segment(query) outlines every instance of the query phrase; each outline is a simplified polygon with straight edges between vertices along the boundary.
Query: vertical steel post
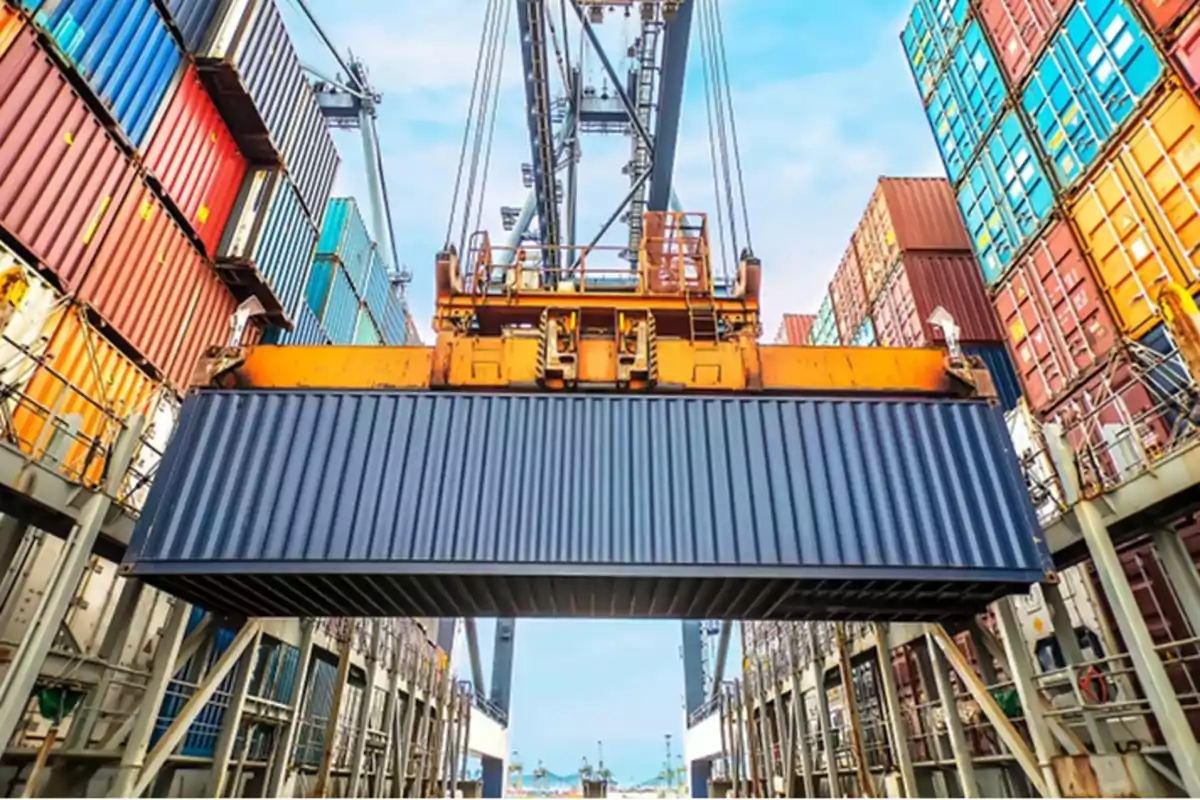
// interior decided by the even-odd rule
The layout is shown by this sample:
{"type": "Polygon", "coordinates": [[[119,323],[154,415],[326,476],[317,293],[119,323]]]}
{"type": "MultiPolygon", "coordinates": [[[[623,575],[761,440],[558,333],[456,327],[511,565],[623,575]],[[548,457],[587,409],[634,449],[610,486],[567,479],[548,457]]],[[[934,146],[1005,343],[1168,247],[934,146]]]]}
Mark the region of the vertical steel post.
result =
{"type": "Polygon", "coordinates": [[[26,546],[26,535],[30,525],[10,515],[0,514],[0,575],[4,576],[0,588],[0,606],[4,605],[10,598],[10,591],[15,582],[15,574],[20,568],[20,554],[26,546]]]}
{"type": "Polygon", "coordinates": [[[65,542],[34,616],[12,658],[0,689],[0,742],[9,742],[21,721],[45,659],[50,650],[89,561],[105,517],[120,489],[145,425],[144,417],[136,415],[130,418],[116,441],[106,465],[106,477],[101,491],[94,492],[85,502],[65,542]]]}
{"type": "Polygon", "coordinates": [[[949,669],[944,655],[931,634],[927,637],[931,658],[931,664],[941,700],[952,750],[958,773],[958,777],[963,797],[968,798],[980,797],[973,761],[958,708],[957,698],[950,678],[949,669]]]}
{"type": "Polygon", "coordinates": [[[88,745],[100,717],[102,708],[116,674],[110,665],[118,662],[133,629],[132,623],[140,601],[144,584],[139,580],[125,579],[97,655],[106,665],[96,686],[90,689],[84,707],[79,711],[80,715],[72,724],[64,745],[68,749],[84,748],[88,745]]]}
{"type": "Polygon", "coordinates": [[[1154,531],[1152,535],[1154,548],[1157,553],[1191,630],[1191,636],[1200,636],[1200,575],[1197,571],[1196,565],[1177,531],[1165,528],[1154,531]]]}
{"type": "Polygon", "coordinates": [[[371,621],[371,644],[367,655],[365,687],[356,722],[357,731],[354,740],[351,758],[351,770],[348,791],[349,797],[358,797],[360,794],[372,708],[375,700],[375,683],[378,675],[379,655],[381,645],[382,629],[381,620],[377,618],[371,621]]]}
{"type": "Polygon", "coordinates": [[[224,787],[233,750],[241,724],[241,718],[257,662],[261,637],[261,629],[254,635],[239,662],[226,708],[222,718],[220,732],[215,746],[209,780],[209,796],[216,798],[225,796],[224,787]]]}
{"type": "Polygon", "coordinates": [[[810,626],[808,633],[812,655],[811,669],[815,688],[814,693],[821,741],[825,754],[826,770],[831,798],[843,798],[833,737],[830,728],[830,716],[825,684],[824,660],[818,648],[815,629],[810,626]]]}
{"type": "Polygon", "coordinates": [[[861,723],[856,694],[854,686],[849,654],[846,641],[844,623],[834,623],[835,640],[838,654],[840,676],[844,692],[851,737],[851,743],[861,795],[870,798],[874,798],[874,788],[871,784],[866,757],[862,741],[861,723]]]}
{"type": "Polygon", "coordinates": [[[374,796],[381,798],[387,796],[387,775],[394,763],[393,752],[399,745],[395,720],[398,713],[401,660],[400,655],[402,644],[398,637],[391,647],[390,669],[388,680],[388,695],[383,718],[383,728],[385,735],[385,746],[380,759],[380,773],[374,789],[374,796]]]}
{"type": "MultiPolygon", "coordinates": [[[[1043,594],[1055,637],[1071,677],[1071,683],[1078,697],[1079,676],[1076,671],[1085,659],[1067,608],[1057,584],[1046,583],[1041,586],[1043,594]]],[[[1116,752],[1116,746],[1108,724],[1090,711],[1083,709],[1082,715],[1096,752],[1100,754],[1116,752]]]]}
{"type": "Polygon", "coordinates": [[[1134,666],[1164,739],[1190,796],[1200,798],[1200,748],[1163,664],[1121,564],[1119,556],[1099,512],[1091,500],[1081,500],[1076,507],[1076,517],[1107,599],[1110,604],[1134,666]]]}
{"type": "Polygon", "coordinates": [[[336,744],[337,730],[349,674],[352,656],[355,630],[357,619],[350,618],[343,621],[346,626],[344,640],[340,644],[339,662],[333,698],[323,737],[323,748],[322,757],[313,792],[314,797],[322,798],[326,796],[336,744]]]}
{"type": "Polygon", "coordinates": [[[891,657],[892,646],[891,639],[891,627],[887,624],[876,624],[874,628],[876,637],[878,659],[884,692],[884,704],[888,721],[888,729],[891,733],[892,747],[899,768],[906,797],[916,797],[918,792],[915,770],[909,745],[906,719],[901,708],[897,683],[891,657]]]}
{"type": "Polygon", "coordinates": [[[289,695],[290,719],[283,723],[276,733],[270,768],[264,791],[266,797],[283,797],[285,784],[289,775],[297,737],[302,724],[303,705],[307,686],[309,669],[312,662],[313,642],[315,636],[316,620],[309,618],[302,622],[296,678],[289,695]]]}

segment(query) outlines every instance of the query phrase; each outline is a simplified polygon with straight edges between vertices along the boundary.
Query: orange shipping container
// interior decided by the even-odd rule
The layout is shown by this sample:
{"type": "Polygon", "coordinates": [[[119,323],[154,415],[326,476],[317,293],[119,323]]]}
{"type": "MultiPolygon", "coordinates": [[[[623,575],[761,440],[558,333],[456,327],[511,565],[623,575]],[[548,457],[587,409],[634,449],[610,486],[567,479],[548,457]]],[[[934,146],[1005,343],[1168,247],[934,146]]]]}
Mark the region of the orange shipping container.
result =
{"type": "Polygon", "coordinates": [[[1157,295],[1166,281],[1175,281],[1195,291],[1200,285],[1200,115],[1196,102],[1182,89],[1176,88],[1155,105],[1129,133],[1114,157],[1077,191],[1069,209],[1121,329],[1136,338],[1145,334],[1158,322],[1157,295]]]}
{"type": "Polygon", "coordinates": [[[16,11],[4,3],[0,3],[0,57],[6,52],[16,37],[24,23],[16,11]]]}
{"type": "Polygon", "coordinates": [[[865,285],[861,271],[854,238],[853,237],[836,271],[830,286],[830,295],[834,310],[840,340],[844,342],[852,341],[858,329],[867,316],[869,309],[865,285]]]}
{"type": "Polygon", "coordinates": [[[816,319],[816,315],[810,314],[784,314],[775,342],[777,344],[796,346],[808,345],[811,331],[816,319]]]}
{"type": "Polygon", "coordinates": [[[59,323],[47,347],[44,366],[39,367],[21,393],[12,416],[12,425],[21,449],[35,458],[57,460],[61,473],[94,486],[101,480],[106,450],[115,440],[121,428],[120,420],[133,413],[151,414],[158,385],[87,322],[81,309],[72,308],[59,316],[59,323]]]}
{"type": "Polygon", "coordinates": [[[913,250],[944,251],[971,251],[971,243],[961,218],[954,194],[947,180],[943,178],[897,178],[881,177],[855,234],[855,241],[869,301],[874,301],[902,252],[913,250]]]}

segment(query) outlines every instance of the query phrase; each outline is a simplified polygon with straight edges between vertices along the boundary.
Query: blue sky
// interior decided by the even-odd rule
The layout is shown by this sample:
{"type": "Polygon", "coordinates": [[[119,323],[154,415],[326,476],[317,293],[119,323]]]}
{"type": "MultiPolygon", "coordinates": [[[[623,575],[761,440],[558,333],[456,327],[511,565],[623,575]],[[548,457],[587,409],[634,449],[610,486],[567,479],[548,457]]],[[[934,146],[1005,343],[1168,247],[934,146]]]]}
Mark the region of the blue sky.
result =
{"type": "MultiPolygon", "coordinates": [[[[782,312],[814,312],[879,175],[942,175],[940,163],[897,39],[911,0],[721,0],[754,245],[764,267],[766,335],[773,335],[782,312]]],[[[379,122],[400,256],[414,274],[409,301],[423,336],[430,340],[433,255],[443,243],[485,3],[479,0],[309,0],[337,45],[352,49],[366,63],[383,98],[379,122]]],[[[530,767],[540,758],[553,772],[572,772],[585,754],[594,761],[597,738],[605,741],[606,760],[621,778],[641,780],[661,767],[664,733],[672,733],[677,753],[683,727],[679,623],[527,621],[518,628],[512,745],[530,767]]],[[[519,164],[529,160],[514,19],[512,24],[484,210],[484,226],[499,232],[499,206],[522,204],[519,164]]],[[[676,192],[688,210],[712,211],[713,197],[700,63],[692,58],[675,173],[676,192]]],[[[585,139],[580,230],[593,231],[628,188],[618,169],[628,152],[625,140],[585,139]]],[[[343,161],[337,192],[366,198],[360,140],[338,134],[343,161]]],[[[306,28],[293,25],[305,62],[332,72],[332,63],[306,28]]],[[[603,29],[608,42],[622,39],[622,22],[611,17],[603,29]]],[[[490,625],[483,624],[484,649],[490,660],[490,625]]]]}

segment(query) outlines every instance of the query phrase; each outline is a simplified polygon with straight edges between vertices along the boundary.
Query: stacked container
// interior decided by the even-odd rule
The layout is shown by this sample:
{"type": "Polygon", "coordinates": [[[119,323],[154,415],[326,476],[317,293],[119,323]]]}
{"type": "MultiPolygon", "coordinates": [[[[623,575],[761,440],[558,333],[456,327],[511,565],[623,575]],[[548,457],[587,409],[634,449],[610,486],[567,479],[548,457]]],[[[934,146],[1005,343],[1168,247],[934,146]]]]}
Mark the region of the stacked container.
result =
{"type": "Polygon", "coordinates": [[[840,344],[840,340],[836,315],[831,294],[827,293],[820,304],[815,320],[810,333],[810,344],[816,346],[836,346],[840,344]]]}
{"type": "Polygon", "coordinates": [[[1169,282],[1200,293],[1200,110],[1195,93],[1200,81],[1200,12],[1196,0],[980,0],[962,20],[933,13],[931,0],[917,0],[902,39],[998,319],[1034,416],[1068,424],[1073,445],[1103,453],[1091,459],[1096,485],[1111,485],[1128,465],[1168,445],[1167,395],[1181,389],[1185,376],[1159,314],[1158,294],[1169,282]],[[995,63],[1003,81],[987,80],[995,63]],[[979,91],[952,93],[974,81],[979,91]],[[957,50],[971,53],[970,61],[952,57],[957,50]]]}
{"type": "Polygon", "coordinates": [[[784,314],[775,338],[775,344],[795,346],[801,346],[810,344],[811,333],[817,318],[815,314],[784,314]]]}

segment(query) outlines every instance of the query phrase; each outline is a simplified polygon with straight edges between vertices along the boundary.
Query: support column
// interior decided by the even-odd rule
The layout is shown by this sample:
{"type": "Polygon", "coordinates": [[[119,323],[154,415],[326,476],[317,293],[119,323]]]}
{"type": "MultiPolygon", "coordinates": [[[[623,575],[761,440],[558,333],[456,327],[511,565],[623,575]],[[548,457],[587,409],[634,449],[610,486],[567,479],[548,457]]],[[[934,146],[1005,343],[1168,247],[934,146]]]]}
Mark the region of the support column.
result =
{"type": "Polygon", "coordinates": [[[891,657],[892,646],[890,624],[876,624],[874,628],[876,637],[878,658],[884,693],[884,706],[892,741],[892,749],[901,775],[905,797],[916,797],[919,793],[909,744],[906,720],[901,708],[896,680],[891,657]]]}
{"type": "Polygon", "coordinates": [[[1172,529],[1163,529],[1153,532],[1153,544],[1189,625],[1193,636],[1200,636],[1200,574],[1179,533],[1172,529]]]}
{"type": "MultiPolygon", "coordinates": [[[[141,598],[144,585],[139,580],[125,579],[97,655],[107,665],[118,662],[133,630],[132,622],[141,598]]],[[[101,710],[117,673],[106,665],[97,685],[89,690],[79,717],[72,724],[64,746],[69,749],[81,749],[87,747],[100,717],[101,710]]]]}
{"type": "Polygon", "coordinates": [[[130,419],[118,438],[106,465],[108,473],[101,491],[95,492],[85,501],[74,526],[65,541],[37,610],[13,656],[0,689],[0,743],[10,741],[24,714],[39,674],[87,566],[104,520],[121,485],[144,427],[144,418],[135,416],[130,419]]]}
{"type": "MultiPolygon", "coordinates": [[[[1085,660],[1077,635],[1070,619],[1070,614],[1057,584],[1046,583],[1041,586],[1055,637],[1068,669],[1072,687],[1078,702],[1083,706],[1084,701],[1080,694],[1078,668],[1085,660]]],[[[1094,749],[1097,754],[1116,753],[1116,746],[1107,723],[1099,718],[1092,711],[1082,710],[1082,715],[1094,749]]]]}
{"type": "Polygon", "coordinates": [[[222,718],[220,732],[215,746],[209,781],[209,796],[216,798],[225,796],[224,789],[230,760],[241,724],[241,719],[256,665],[261,641],[261,626],[251,639],[244,654],[239,662],[231,688],[228,703],[222,718]]]}
{"type": "Polygon", "coordinates": [[[21,568],[20,560],[20,554],[24,548],[28,524],[12,516],[0,514],[0,576],[4,577],[0,585],[0,606],[8,600],[11,589],[15,582],[15,572],[21,568]],[[13,576],[8,575],[13,571],[13,576]]]}
{"type": "Polygon", "coordinates": [[[345,629],[344,640],[340,642],[339,664],[331,707],[323,735],[323,752],[312,795],[313,797],[322,798],[326,796],[336,743],[338,723],[350,669],[356,624],[357,619],[351,618],[344,621],[345,629]]]}
{"type": "Polygon", "coordinates": [[[379,654],[381,645],[382,627],[379,619],[374,619],[371,624],[372,630],[370,649],[367,654],[365,684],[363,699],[358,710],[358,715],[351,759],[351,771],[347,795],[357,798],[360,794],[372,707],[375,699],[375,684],[378,674],[379,654]]]}
{"type": "Polygon", "coordinates": [[[973,760],[958,711],[957,698],[952,684],[946,659],[932,636],[928,636],[928,642],[932,669],[941,700],[952,750],[958,773],[959,784],[964,798],[975,798],[980,797],[973,760]]]}
{"type": "MultiPolygon", "coordinates": [[[[815,698],[820,735],[825,754],[826,770],[829,783],[830,798],[838,798],[843,797],[840,786],[840,779],[835,748],[832,733],[829,727],[830,715],[828,705],[828,698],[825,690],[823,669],[814,661],[811,667],[814,676],[815,690],[815,698]]],[[[815,646],[812,652],[816,653],[815,646]]]]}
{"type": "Polygon", "coordinates": [[[384,711],[383,726],[386,737],[384,749],[379,762],[380,773],[374,788],[376,797],[381,798],[387,796],[387,775],[394,761],[393,753],[399,745],[397,733],[396,717],[398,713],[402,642],[398,640],[393,642],[390,651],[392,655],[388,683],[388,696],[384,711]]]}
{"type": "Polygon", "coordinates": [[[302,725],[303,701],[307,687],[309,671],[311,665],[316,623],[314,619],[305,619],[302,623],[296,678],[292,687],[288,702],[291,709],[290,719],[282,724],[276,734],[271,757],[271,762],[264,792],[265,797],[281,797],[290,771],[297,736],[302,725]]]}
{"type": "Polygon", "coordinates": [[[1076,506],[1076,515],[1084,540],[1092,557],[1094,565],[1142,686],[1189,796],[1200,797],[1200,749],[1145,622],[1116,550],[1100,515],[1092,501],[1084,500],[1076,506]]]}

